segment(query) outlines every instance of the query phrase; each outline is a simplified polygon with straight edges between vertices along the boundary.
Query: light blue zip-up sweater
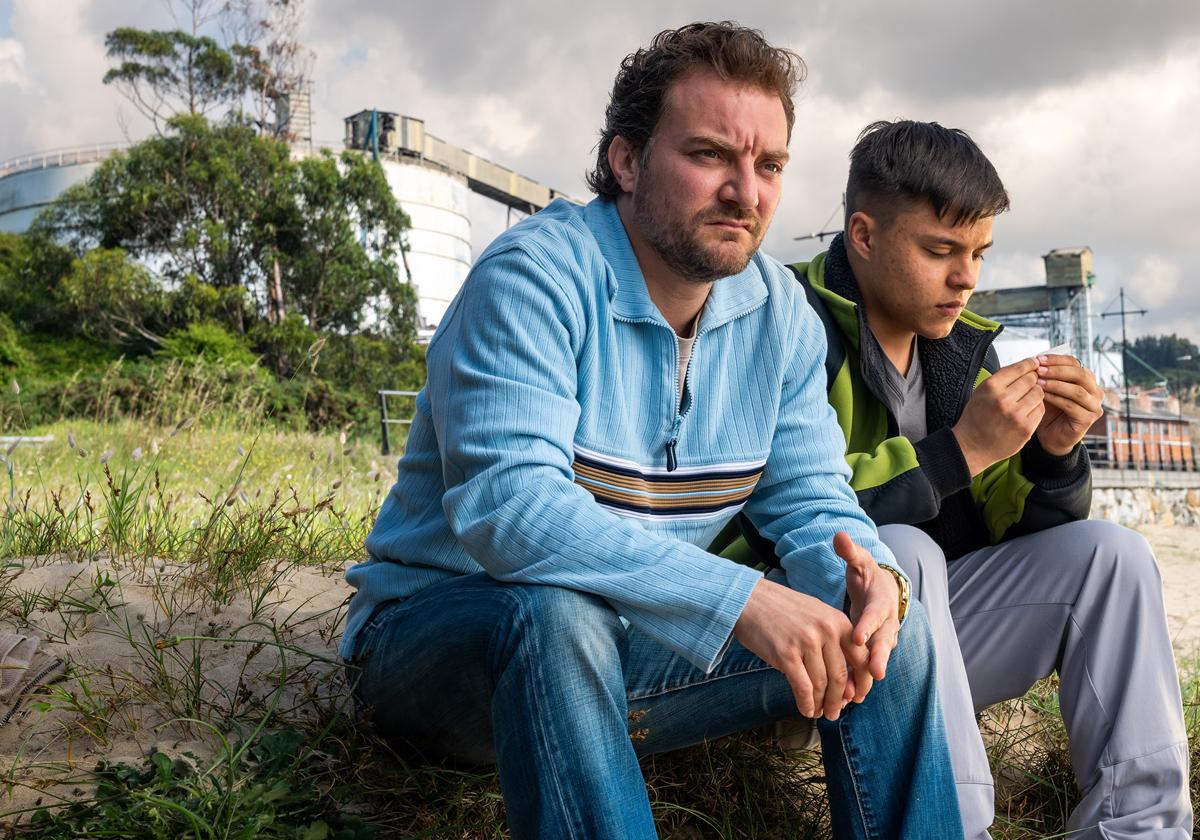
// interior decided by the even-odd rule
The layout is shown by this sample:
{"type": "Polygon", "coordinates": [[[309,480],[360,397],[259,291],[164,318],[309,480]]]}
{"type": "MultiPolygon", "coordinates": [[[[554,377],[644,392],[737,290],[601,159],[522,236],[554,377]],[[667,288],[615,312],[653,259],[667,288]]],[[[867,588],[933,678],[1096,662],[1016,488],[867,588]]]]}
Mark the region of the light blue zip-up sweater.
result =
{"type": "Polygon", "coordinates": [[[715,282],[699,321],[682,404],[677,401],[678,352],[675,334],[651,299],[615,205],[599,198],[582,208],[560,200],[502,234],[477,261],[428,347],[428,380],[420,395],[398,477],[366,542],[370,559],[349,569],[345,579],[358,590],[351,600],[341,653],[352,656],[355,636],[378,603],[407,596],[450,576],[485,571],[499,581],[555,585],[594,593],[607,599],[627,621],[708,672],[717,664],[760,573],[704,551],[722,528],[742,507],[764,536],[775,542],[790,586],[840,608],[845,594],[844,563],[832,551],[833,534],[843,529],[881,561],[894,562],[850,490],[842,435],[825,394],[825,335],[800,286],[784,266],[760,252],[742,273],[715,282]]]}

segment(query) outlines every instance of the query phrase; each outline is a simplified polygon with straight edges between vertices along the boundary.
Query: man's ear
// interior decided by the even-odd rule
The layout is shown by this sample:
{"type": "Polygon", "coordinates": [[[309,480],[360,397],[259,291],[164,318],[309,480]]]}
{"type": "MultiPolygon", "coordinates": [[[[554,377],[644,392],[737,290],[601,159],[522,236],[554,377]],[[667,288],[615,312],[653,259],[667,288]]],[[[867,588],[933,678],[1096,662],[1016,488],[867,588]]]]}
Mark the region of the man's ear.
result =
{"type": "Polygon", "coordinates": [[[634,193],[640,169],[640,155],[622,135],[613,136],[608,149],[608,159],[609,165],[618,184],[625,193],[634,193]]]}
{"type": "Polygon", "coordinates": [[[875,254],[876,235],[879,227],[877,220],[865,212],[861,211],[855,211],[848,220],[846,230],[846,247],[856,253],[862,261],[870,262],[875,254]]]}

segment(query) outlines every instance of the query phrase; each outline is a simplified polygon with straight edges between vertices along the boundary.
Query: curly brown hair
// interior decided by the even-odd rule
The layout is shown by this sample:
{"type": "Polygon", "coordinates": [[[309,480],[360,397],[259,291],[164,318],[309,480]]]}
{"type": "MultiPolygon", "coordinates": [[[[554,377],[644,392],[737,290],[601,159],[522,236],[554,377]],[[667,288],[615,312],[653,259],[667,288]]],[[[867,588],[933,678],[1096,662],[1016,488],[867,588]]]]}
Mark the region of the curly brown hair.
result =
{"type": "Polygon", "coordinates": [[[614,82],[597,151],[596,167],[586,175],[589,188],[598,195],[614,199],[622,191],[609,165],[608,150],[615,136],[622,136],[645,162],[653,133],[662,115],[666,94],[672,84],[695,70],[706,69],[714,72],[723,80],[741,82],[778,95],[786,115],[789,142],[794,121],[793,94],[807,72],[803,59],[793,51],[770,45],[759,31],[729,21],[692,23],[673,30],[664,30],[654,37],[650,45],[625,57],[614,82]]]}

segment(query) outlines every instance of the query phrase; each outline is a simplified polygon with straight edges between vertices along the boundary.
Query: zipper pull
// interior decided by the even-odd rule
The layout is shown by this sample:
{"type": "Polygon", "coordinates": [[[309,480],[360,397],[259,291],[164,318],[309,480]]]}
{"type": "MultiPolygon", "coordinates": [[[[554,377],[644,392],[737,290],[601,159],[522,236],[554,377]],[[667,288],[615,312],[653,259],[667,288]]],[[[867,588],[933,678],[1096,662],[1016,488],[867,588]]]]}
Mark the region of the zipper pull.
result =
{"type": "Polygon", "coordinates": [[[676,470],[678,465],[677,462],[676,447],[683,419],[682,415],[676,414],[671,426],[670,437],[666,445],[667,467],[667,472],[672,472],[676,470]]]}

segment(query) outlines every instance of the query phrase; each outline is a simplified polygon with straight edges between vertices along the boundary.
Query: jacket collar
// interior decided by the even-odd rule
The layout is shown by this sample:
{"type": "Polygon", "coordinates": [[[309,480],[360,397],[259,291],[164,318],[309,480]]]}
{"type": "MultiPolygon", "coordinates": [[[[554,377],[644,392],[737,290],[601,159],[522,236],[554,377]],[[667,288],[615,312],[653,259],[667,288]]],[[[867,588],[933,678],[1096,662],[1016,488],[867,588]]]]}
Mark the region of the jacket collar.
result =
{"type": "MultiPolygon", "coordinates": [[[[614,202],[598,197],[585,207],[585,218],[599,245],[602,254],[611,270],[608,274],[608,293],[614,315],[629,320],[648,320],[670,327],[649,295],[645,280],[614,202]]],[[[764,270],[760,257],[757,253],[744,271],[738,274],[723,278],[714,283],[700,319],[698,330],[710,330],[755,309],[768,298],[768,289],[762,278],[764,270]]]]}
{"type": "Polygon", "coordinates": [[[865,314],[861,293],[845,252],[843,235],[839,233],[832,240],[829,250],[822,255],[814,283],[819,294],[829,307],[836,321],[856,351],[860,349],[861,338],[866,329],[865,314]]]}
{"type": "MultiPolygon", "coordinates": [[[[1002,328],[998,323],[964,310],[946,337],[939,339],[917,338],[917,352],[925,379],[928,429],[935,430],[956,421],[975,381],[987,350],[1002,328]]],[[[833,240],[828,251],[814,259],[807,267],[806,276],[833,316],[840,330],[858,354],[860,374],[869,390],[883,402],[887,389],[883,372],[883,351],[870,333],[860,289],[848,261],[842,234],[838,234],[833,240]]]]}
{"type": "Polygon", "coordinates": [[[833,239],[826,255],[823,280],[824,288],[841,298],[847,303],[859,307],[863,301],[860,289],[849,262],[845,247],[843,234],[838,233],[833,239]]]}

